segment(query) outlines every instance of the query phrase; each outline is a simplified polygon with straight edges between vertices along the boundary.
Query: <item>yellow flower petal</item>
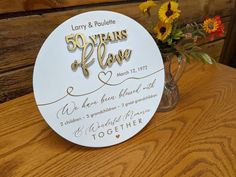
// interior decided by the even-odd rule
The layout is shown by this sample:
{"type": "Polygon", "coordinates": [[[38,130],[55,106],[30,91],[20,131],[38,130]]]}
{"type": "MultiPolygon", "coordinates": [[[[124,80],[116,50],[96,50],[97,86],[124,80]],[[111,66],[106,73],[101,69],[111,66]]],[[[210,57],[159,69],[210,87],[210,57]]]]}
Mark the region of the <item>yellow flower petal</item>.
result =
{"type": "Polygon", "coordinates": [[[203,24],[203,28],[206,32],[210,34],[211,33],[212,33],[216,32],[219,26],[217,20],[214,18],[209,18],[205,20],[203,24]]]}
{"type": "Polygon", "coordinates": [[[156,32],[156,38],[162,41],[163,42],[171,33],[172,29],[172,25],[169,23],[164,23],[160,21],[160,23],[159,21],[154,29],[155,34],[156,32]]]}
{"type": "Polygon", "coordinates": [[[180,10],[178,9],[179,5],[177,2],[173,1],[170,1],[163,3],[160,8],[159,13],[159,18],[162,22],[167,23],[171,23],[180,16],[180,10]]]}
{"type": "Polygon", "coordinates": [[[139,9],[144,13],[148,12],[152,7],[156,6],[156,3],[151,0],[147,0],[149,1],[144,2],[139,5],[139,9]]]}

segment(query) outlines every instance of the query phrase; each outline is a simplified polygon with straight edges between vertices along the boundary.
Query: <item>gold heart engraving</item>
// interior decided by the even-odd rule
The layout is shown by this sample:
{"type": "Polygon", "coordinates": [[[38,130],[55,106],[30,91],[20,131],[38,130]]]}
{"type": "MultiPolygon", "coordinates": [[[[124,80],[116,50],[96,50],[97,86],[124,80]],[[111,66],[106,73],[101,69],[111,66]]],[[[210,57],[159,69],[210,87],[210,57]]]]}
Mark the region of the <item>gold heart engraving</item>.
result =
{"type": "Polygon", "coordinates": [[[112,75],[112,71],[106,71],[108,72],[101,71],[98,75],[98,79],[105,84],[111,79],[112,75]]]}
{"type": "Polygon", "coordinates": [[[116,134],[116,138],[119,138],[120,137],[119,133],[117,136],[116,134]]]}

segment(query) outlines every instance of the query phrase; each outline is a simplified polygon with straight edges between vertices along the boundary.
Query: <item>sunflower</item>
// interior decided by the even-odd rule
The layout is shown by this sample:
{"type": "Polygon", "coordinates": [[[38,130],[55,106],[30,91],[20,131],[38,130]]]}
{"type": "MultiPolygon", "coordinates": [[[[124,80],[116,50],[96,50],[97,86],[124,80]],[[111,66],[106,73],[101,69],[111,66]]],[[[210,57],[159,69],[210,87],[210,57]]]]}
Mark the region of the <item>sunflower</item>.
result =
{"type": "Polygon", "coordinates": [[[169,23],[164,23],[160,21],[159,21],[154,29],[154,31],[156,34],[156,38],[162,41],[163,42],[171,33],[172,29],[172,25],[169,23]]]}
{"type": "Polygon", "coordinates": [[[222,37],[224,32],[224,25],[223,25],[220,17],[218,16],[213,17],[215,18],[208,18],[204,21],[203,25],[203,29],[207,32],[206,33],[210,34],[210,39],[211,41],[214,40],[215,35],[219,35],[217,36],[222,37]]]}
{"type": "Polygon", "coordinates": [[[177,2],[173,1],[168,1],[170,2],[166,2],[161,5],[159,12],[159,19],[163,22],[168,23],[172,23],[174,19],[178,18],[180,15],[180,10],[178,8],[179,4],[177,2]]]}
{"type": "Polygon", "coordinates": [[[150,9],[155,6],[156,6],[156,3],[151,0],[147,0],[149,1],[144,2],[139,5],[139,9],[144,13],[146,13],[150,14],[150,9]]]}

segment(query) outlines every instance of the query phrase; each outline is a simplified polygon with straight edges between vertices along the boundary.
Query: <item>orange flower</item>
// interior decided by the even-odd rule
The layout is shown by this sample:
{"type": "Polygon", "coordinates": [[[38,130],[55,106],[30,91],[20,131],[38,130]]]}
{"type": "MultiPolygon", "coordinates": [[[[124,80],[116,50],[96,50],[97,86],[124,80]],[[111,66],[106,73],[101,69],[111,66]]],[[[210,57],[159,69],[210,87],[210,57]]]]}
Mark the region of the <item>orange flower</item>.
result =
{"type": "Polygon", "coordinates": [[[206,33],[210,34],[210,38],[209,39],[210,41],[214,40],[215,35],[219,35],[217,36],[222,37],[224,32],[224,25],[222,23],[220,16],[216,16],[213,18],[208,18],[204,21],[203,25],[203,29],[207,32],[206,33]]]}

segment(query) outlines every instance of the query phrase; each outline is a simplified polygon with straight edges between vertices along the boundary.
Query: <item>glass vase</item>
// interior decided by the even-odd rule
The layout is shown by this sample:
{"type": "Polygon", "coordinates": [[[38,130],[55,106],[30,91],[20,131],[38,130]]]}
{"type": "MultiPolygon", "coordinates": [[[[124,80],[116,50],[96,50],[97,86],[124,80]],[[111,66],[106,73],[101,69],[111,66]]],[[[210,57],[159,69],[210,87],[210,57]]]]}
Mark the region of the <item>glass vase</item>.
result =
{"type": "Polygon", "coordinates": [[[178,81],[181,77],[184,71],[185,66],[186,62],[186,58],[181,55],[176,55],[172,53],[168,53],[166,54],[162,54],[163,59],[164,63],[165,71],[165,84],[163,93],[161,101],[158,108],[158,112],[165,112],[173,110],[176,106],[179,101],[180,97],[179,95],[179,91],[177,83],[178,81]],[[173,66],[175,66],[175,70],[174,68],[173,66]]]}

